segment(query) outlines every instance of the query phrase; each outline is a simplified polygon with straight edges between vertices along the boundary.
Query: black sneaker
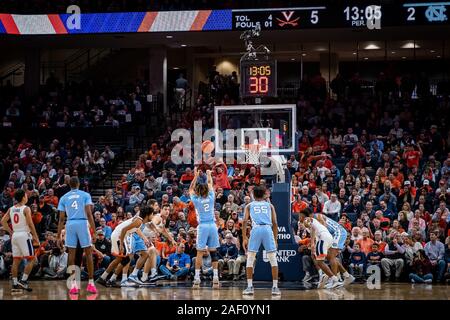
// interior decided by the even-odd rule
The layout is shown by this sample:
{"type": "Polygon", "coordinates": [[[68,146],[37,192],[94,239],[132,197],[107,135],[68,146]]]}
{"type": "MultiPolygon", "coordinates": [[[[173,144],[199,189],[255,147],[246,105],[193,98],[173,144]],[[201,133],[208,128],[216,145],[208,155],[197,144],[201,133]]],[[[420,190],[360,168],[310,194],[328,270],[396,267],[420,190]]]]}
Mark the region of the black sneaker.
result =
{"type": "Polygon", "coordinates": [[[115,279],[114,281],[110,280],[107,280],[105,284],[106,287],[116,287],[117,285],[115,279]]]}
{"type": "Polygon", "coordinates": [[[108,285],[107,286],[107,281],[100,277],[94,282],[97,284],[107,287],[108,285]]]}
{"type": "Polygon", "coordinates": [[[14,293],[18,292],[22,292],[23,290],[22,286],[21,288],[17,283],[16,285],[12,285],[11,291],[14,293]]]}
{"type": "Polygon", "coordinates": [[[19,280],[18,282],[18,286],[22,288],[22,289],[27,291],[30,292],[33,290],[29,287],[29,285],[28,281],[19,280]]]}

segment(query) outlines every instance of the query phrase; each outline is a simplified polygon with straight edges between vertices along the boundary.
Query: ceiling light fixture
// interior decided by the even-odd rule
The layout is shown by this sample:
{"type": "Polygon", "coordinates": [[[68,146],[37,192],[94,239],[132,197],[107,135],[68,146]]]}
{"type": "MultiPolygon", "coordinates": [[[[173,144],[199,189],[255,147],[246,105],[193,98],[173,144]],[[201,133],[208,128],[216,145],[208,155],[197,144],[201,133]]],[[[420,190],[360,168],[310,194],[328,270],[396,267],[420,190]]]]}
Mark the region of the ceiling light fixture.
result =
{"type": "Polygon", "coordinates": [[[363,49],[368,50],[376,50],[381,48],[377,45],[375,44],[374,44],[370,44],[368,45],[363,49]]]}

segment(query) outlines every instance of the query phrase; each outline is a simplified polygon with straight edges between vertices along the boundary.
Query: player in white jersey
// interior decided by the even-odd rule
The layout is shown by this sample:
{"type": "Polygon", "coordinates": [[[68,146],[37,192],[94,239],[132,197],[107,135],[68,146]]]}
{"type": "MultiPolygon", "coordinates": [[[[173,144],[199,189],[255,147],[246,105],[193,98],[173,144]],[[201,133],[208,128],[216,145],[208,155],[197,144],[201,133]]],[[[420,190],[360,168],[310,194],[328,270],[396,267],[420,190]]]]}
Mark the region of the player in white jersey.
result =
{"type": "Polygon", "coordinates": [[[15,205],[8,209],[7,213],[4,215],[1,222],[4,228],[11,236],[11,241],[13,258],[12,273],[13,286],[12,287],[13,291],[20,290],[32,291],[28,284],[28,277],[34,265],[37,261],[34,252],[33,245],[39,245],[39,240],[32,220],[30,208],[25,204],[29,201],[24,190],[20,189],[15,192],[14,197],[17,202],[15,205]],[[18,280],[18,271],[19,265],[23,258],[29,261],[28,262],[24,270],[21,280],[18,280]],[[8,222],[11,222],[12,229],[9,227],[8,222]]]}
{"type": "Polygon", "coordinates": [[[247,234],[243,231],[243,246],[247,252],[247,260],[246,269],[248,286],[243,293],[245,295],[253,295],[254,291],[253,286],[253,275],[254,263],[256,259],[256,255],[261,245],[267,253],[267,256],[271,265],[273,282],[272,295],[280,295],[281,293],[278,287],[278,264],[276,255],[277,253],[277,243],[278,229],[276,212],[274,206],[265,200],[266,189],[262,186],[258,186],[254,188],[253,193],[255,200],[245,207],[244,212],[243,230],[247,230],[247,225],[251,219],[252,227],[250,234],[250,239],[247,239],[247,234]]]}
{"type": "Polygon", "coordinates": [[[115,258],[97,281],[100,284],[107,286],[115,286],[116,277],[122,272],[122,278],[121,285],[125,285],[128,278],[128,271],[130,260],[130,255],[132,255],[131,239],[130,235],[137,233],[145,241],[147,241],[140,228],[143,223],[148,223],[151,219],[153,215],[153,209],[150,207],[143,207],[139,214],[134,217],[119,224],[114,230],[111,236],[112,247],[111,252],[115,258]],[[107,282],[106,280],[108,276],[112,271],[116,271],[107,282]]]}
{"type": "Polygon", "coordinates": [[[327,257],[328,262],[329,261],[333,274],[339,277],[338,273],[341,272],[344,278],[343,285],[348,285],[352,283],[355,279],[343,266],[337,258],[341,250],[343,250],[345,246],[345,242],[347,237],[347,233],[344,227],[332,219],[322,214],[315,214],[314,217],[328,229],[333,238],[333,242],[332,246],[329,250],[327,257]]]}
{"type": "Polygon", "coordinates": [[[300,212],[299,218],[300,222],[304,224],[306,228],[311,229],[311,240],[312,248],[314,248],[313,254],[318,267],[326,274],[319,280],[318,288],[324,288],[326,284],[330,278],[331,284],[326,287],[328,288],[334,288],[340,286],[339,278],[335,275],[325,263],[325,260],[328,254],[329,249],[333,246],[333,238],[327,228],[317,220],[318,219],[313,218],[313,213],[308,207],[300,212]]]}

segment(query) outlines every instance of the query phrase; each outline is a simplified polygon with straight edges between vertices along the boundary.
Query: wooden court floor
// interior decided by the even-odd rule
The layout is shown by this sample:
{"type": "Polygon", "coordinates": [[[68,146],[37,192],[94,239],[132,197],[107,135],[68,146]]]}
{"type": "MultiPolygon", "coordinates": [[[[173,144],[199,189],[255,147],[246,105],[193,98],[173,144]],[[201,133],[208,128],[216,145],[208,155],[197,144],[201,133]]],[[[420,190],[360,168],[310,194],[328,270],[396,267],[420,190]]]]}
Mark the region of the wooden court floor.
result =
{"type": "Polygon", "coordinates": [[[65,281],[35,281],[29,282],[34,291],[23,293],[11,293],[10,281],[0,281],[0,300],[124,300],[248,300],[367,300],[450,300],[450,285],[434,285],[399,283],[381,283],[381,289],[369,290],[365,284],[353,284],[345,288],[328,290],[306,287],[299,283],[280,283],[281,297],[272,297],[270,291],[270,283],[264,282],[255,282],[255,295],[251,297],[243,297],[241,294],[246,282],[224,282],[220,289],[213,289],[206,283],[202,284],[202,289],[192,289],[189,283],[160,282],[156,287],[136,288],[108,288],[97,286],[99,291],[97,295],[87,295],[85,290],[86,282],[82,283],[81,294],[76,298],[69,296],[65,281]]]}

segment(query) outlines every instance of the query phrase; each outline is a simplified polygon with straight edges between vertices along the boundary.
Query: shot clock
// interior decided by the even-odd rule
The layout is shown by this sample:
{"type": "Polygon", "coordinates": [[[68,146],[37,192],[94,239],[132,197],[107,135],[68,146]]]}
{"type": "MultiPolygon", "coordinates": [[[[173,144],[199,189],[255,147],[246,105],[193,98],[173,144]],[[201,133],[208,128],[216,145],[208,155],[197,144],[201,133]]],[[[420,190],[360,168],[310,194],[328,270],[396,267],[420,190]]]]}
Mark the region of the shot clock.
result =
{"type": "Polygon", "coordinates": [[[277,90],[276,80],[277,76],[276,69],[276,61],[272,59],[264,60],[245,60],[241,61],[240,72],[241,70],[241,83],[240,87],[242,96],[247,97],[269,97],[276,96],[277,90]]]}

